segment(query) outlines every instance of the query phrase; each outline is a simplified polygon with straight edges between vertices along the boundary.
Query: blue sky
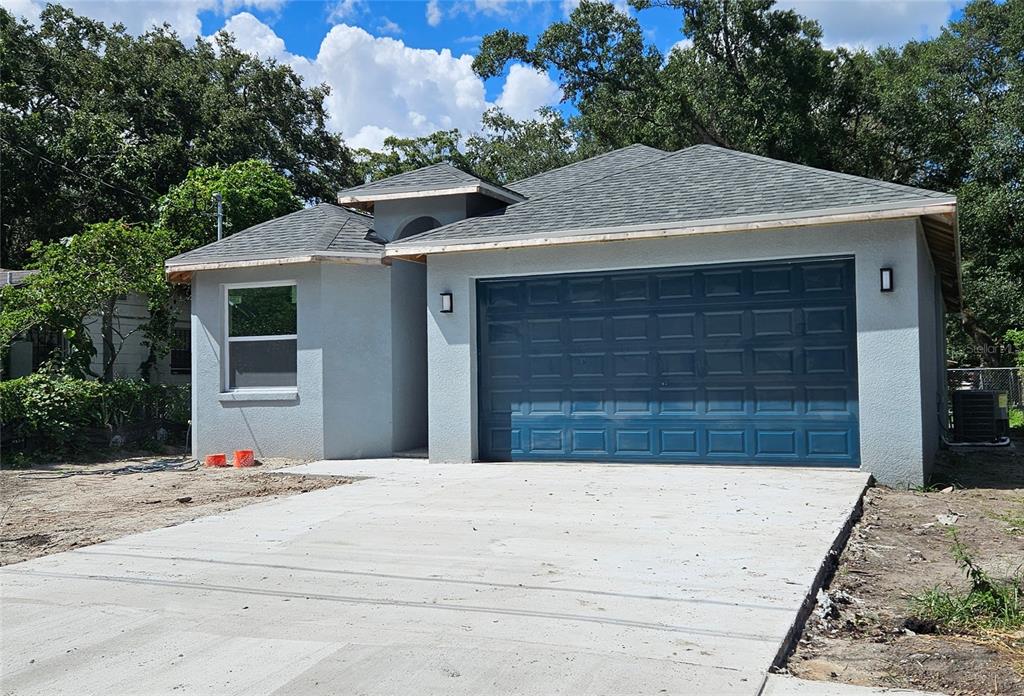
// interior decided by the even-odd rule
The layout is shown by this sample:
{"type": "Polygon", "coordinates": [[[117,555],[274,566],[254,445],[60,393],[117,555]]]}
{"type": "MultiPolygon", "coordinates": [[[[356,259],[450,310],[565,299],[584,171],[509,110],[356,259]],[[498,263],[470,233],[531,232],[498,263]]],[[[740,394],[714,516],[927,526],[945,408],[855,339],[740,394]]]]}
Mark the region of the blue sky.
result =
{"type": "MultiPolygon", "coordinates": [[[[560,94],[551,77],[514,64],[502,76],[482,83],[469,66],[482,36],[504,26],[534,37],[552,22],[566,17],[575,0],[214,0],[65,0],[76,12],[108,22],[119,21],[136,34],[157,23],[168,23],[187,41],[228,29],[241,49],[291,65],[308,82],[325,82],[333,88],[327,104],[333,126],[353,145],[378,148],[386,135],[421,136],[440,128],[458,128],[466,134],[478,130],[481,113],[496,104],[518,118],[528,118],[538,107],[559,104],[560,94]]],[[[934,36],[948,19],[960,12],[964,0],[779,0],[779,7],[792,8],[821,22],[826,45],[864,46],[899,45],[908,40],[934,36]]],[[[665,52],[685,37],[680,34],[681,15],[663,7],[636,13],[625,6],[625,0],[615,0],[617,5],[638,18],[649,41],[665,52]]],[[[34,22],[45,0],[0,0],[0,4],[20,16],[34,22]]]]}

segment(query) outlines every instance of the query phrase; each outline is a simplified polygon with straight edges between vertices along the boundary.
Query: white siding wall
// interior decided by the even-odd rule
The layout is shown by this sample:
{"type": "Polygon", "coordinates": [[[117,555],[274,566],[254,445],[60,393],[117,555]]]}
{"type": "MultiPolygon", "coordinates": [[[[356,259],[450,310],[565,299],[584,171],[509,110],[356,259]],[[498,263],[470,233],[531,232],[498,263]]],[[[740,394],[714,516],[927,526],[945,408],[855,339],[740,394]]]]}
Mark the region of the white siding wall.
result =
{"type": "MultiPolygon", "coordinates": [[[[117,335],[128,336],[117,356],[114,368],[115,378],[140,378],[139,366],[147,359],[149,352],[148,347],[143,344],[144,335],[139,327],[149,318],[146,299],[140,295],[131,294],[117,303],[114,324],[115,329],[114,340],[115,347],[121,345],[121,340],[117,335]]],[[[96,350],[90,365],[93,372],[98,375],[103,374],[103,351],[102,320],[99,314],[88,318],[85,324],[96,350]]],[[[172,374],[170,367],[170,356],[166,355],[159,359],[150,377],[154,383],[171,384],[189,384],[190,374],[172,374]]],[[[189,310],[187,304],[177,310],[177,326],[186,329],[190,327],[189,310]]]]}

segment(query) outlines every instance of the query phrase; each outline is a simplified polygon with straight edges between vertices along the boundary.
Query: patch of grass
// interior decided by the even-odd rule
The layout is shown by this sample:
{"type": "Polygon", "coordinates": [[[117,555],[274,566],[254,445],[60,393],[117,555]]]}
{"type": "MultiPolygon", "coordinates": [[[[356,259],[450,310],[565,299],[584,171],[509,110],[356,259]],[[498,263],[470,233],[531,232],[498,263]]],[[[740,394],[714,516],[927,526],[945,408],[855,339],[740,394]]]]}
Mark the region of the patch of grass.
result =
{"type": "Polygon", "coordinates": [[[1010,409],[1009,414],[1009,427],[1012,429],[1017,429],[1024,430],[1024,410],[1018,409],[1010,409]]]}
{"type": "Polygon", "coordinates": [[[961,541],[954,528],[950,533],[953,542],[952,551],[953,557],[964,571],[969,583],[968,590],[949,590],[936,587],[914,598],[913,603],[917,615],[934,621],[941,626],[954,631],[967,632],[982,630],[1016,630],[1024,627],[1024,579],[1019,570],[1010,578],[1005,580],[994,578],[976,563],[969,550],[961,541]]]}
{"type": "Polygon", "coordinates": [[[907,490],[911,492],[924,493],[932,493],[941,491],[953,484],[937,483],[930,483],[928,484],[920,484],[909,486],[907,490]]]}
{"type": "Polygon", "coordinates": [[[995,516],[996,519],[1006,524],[1008,532],[1013,535],[1024,535],[1024,504],[1017,511],[995,516]]]}

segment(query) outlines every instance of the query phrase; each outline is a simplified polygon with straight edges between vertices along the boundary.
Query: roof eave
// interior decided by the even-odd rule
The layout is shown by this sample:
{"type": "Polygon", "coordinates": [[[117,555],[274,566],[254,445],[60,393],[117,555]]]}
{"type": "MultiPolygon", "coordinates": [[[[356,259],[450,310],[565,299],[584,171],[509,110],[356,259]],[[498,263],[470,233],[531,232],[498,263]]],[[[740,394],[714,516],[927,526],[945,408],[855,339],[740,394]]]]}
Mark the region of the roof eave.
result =
{"type": "Polygon", "coordinates": [[[938,199],[931,198],[890,207],[878,206],[806,212],[787,216],[772,215],[714,219],[675,223],[635,225],[618,227],[554,230],[545,235],[513,236],[483,241],[463,240],[416,244],[412,241],[402,244],[386,246],[384,253],[386,258],[401,258],[446,253],[493,250],[571,244],[608,242],[683,236],[689,235],[763,230],[878,220],[909,218],[927,215],[956,214],[956,197],[938,199]]]}
{"type": "Polygon", "coordinates": [[[350,252],[337,253],[331,252],[314,252],[314,253],[256,259],[243,259],[189,263],[165,263],[165,273],[168,281],[174,283],[189,282],[192,273],[199,271],[222,270],[272,266],[290,265],[308,263],[326,263],[368,265],[390,264],[390,260],[383,258],[381,254],[350,252]]]}
{"type": "Polygon", "coordinates": [[[457,195],[467,195],[476,193],[483,194],[509,204],[521,202],[527,199],[523,196],[508,189],[481,182],[482,183],[436,189],[423,189],[375,193],[351,194],[339,193],[337,202],[341,205],[356,205],[365,206],[384,201],[457,195]]]}

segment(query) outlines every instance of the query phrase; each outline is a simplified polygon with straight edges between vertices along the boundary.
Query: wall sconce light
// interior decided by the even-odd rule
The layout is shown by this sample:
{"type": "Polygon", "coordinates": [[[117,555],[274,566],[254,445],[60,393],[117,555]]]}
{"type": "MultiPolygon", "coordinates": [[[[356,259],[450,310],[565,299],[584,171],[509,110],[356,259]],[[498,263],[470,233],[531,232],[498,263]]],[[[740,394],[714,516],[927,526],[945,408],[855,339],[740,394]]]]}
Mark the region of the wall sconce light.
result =
{"type": "Polygon", "coordinates": [[[440,293],[441,301],[440,313],[453,313],[453,294],[449,292],[440,293]]]}
{"type": "Polygon", "coordinates": [[[892,292],[894,288],[894,273],[892,268],[880,268],[880,292],[892,292]]]}

